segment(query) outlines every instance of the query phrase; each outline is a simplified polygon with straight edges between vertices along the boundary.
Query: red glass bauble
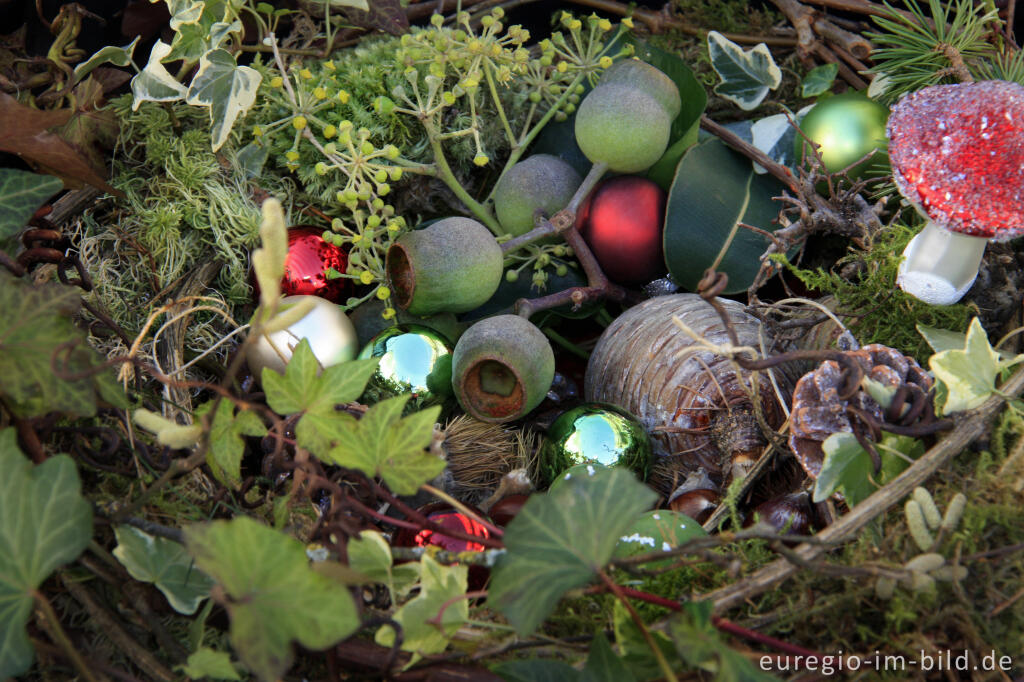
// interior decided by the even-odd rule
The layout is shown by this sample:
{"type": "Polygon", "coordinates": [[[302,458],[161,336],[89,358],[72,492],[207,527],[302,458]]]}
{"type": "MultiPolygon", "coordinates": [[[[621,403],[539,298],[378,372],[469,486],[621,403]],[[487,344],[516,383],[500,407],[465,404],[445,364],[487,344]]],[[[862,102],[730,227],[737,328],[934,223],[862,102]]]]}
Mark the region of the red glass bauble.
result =
{"type": "MultiPolygon", "coordinates": [[[[413,529],[400,528],[393,536],[392,545],[399,547],[418,547],[435,546],[450,552],[478,552],[487,549],[484,545],[476,542],[450,537],[428,529],[417,531],[413,529]]],[[[447,529],[460,531],[481,538],[490,538],[490,533],[486,527],[442,502],[434,502],[416,510],[433,522],[447,529]]],[[[471,565],[468,572],[468,588],[472,591],[483,589],[489,577],[489,571],[485,566],[471,565]]],[[[475,508],[469,508],[483,518],[484,514],[475,508]]]]}
{"type": "MultiPolygon", "coordinates": [[[[447,536],[429,529],[424,529],[417,532],[407,529],[403,529],[395,534],[394,544],[398,546],[416,546],[423,547],[432,545],[451,552],[483,551],[487,548],[483,544],[447,536]]],[[[429,505],[419,510],[432,522],[444,528],[458,531],[485,539],[491,537],[488,529],[480,523],[442,503],[429,505]]]]}
{"type": "Polygon", "coordinates": [[[336,303],[342,303],[349,294],[349,280],[345,278],[328,279],[328,273],[331,268],[341,273],[346,273],[348,260],[347,254],[342,248],[326,242],[323,238],[323,229],[311,226],[298,226],[288,230],[288,253],[285,265],[285,273],[282,283],[282,294],[287,295],[315,295],[336,303]]]}
{"type": "Polygon", "coordinates": [[[654,280],[666,272],[663,253],[663,232],[667,195],[657,184],[647,179],[631,176],[621,176],[606,180],[597,186],[587,199],[577,216],[576,226],[608,278],[620,284],[638,286],[654,280]]]}

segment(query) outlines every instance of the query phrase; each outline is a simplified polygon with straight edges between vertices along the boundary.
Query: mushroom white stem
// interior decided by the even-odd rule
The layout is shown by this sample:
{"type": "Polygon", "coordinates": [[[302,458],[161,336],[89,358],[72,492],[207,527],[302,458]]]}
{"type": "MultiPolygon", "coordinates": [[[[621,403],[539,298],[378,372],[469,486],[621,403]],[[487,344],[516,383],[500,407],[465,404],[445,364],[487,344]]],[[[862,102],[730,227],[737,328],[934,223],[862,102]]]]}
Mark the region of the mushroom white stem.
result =
{"type": "Polygon", "coordinates": [[[924,302],[935,305],[950,305],[960,300],[975,281],[988,239],[954,233],[929,220],[923,230],[910,241],[903,254],[904,258],[900,266],[897,283],[904,291],[924,302]]]}

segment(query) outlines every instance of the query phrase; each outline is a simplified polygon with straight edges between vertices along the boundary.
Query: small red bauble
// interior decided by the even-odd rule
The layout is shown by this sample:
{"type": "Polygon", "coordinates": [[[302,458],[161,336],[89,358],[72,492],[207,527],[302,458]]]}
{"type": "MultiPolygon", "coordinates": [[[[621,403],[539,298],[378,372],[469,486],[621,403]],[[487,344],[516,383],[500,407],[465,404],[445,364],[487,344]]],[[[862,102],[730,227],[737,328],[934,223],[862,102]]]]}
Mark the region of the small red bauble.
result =
{"type": "Polygon", "coordinates": [[[663,232],[667,195],[657,184],[647,179],[631,176],[620,176],[603,182],[591,193],[577,216],[576,225],[607,277],[615,282],[627,285],[643,285],[666,273],[663,252],[663,232]]]}
{"type": "Polygon", "coordinates": [[[331,268],[341,273],[346,273],[348,259],[345,250],[323,240],[323,229],[310,226],[297,226],[288,230],[288,252],[285,265],[285,273],[282,282],[282,294],[287,295],[315,295],[336,303],[343,302],[349,293],[349,280],[345,278],[328,279],[328,273],[331,268]]]}
{"type": "MultiPolygon", "coordinates": [[[[483,544],[447,536],[429,529],[424,529],[415,533],[408,529],[402,529],[395,535],[394,544],[398,546],[416,546],[423,547],[432,545],[451,552],[483,551],[487,548],[483,544]]],[[[478,522],[446,505],[440,504],[432,504],[418,510],[432,522],[444,528],[458,531],[485,539],[491,537],[488,529],[478,522]]]]}

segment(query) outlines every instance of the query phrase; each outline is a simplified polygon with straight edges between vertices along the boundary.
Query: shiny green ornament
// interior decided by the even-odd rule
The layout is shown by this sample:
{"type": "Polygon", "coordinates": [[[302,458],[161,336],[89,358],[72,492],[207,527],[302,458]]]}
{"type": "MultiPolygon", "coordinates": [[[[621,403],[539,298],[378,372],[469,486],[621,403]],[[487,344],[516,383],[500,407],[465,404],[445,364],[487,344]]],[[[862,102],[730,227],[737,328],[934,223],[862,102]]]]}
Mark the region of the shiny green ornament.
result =
{"type": "Polygon", "coordinates": [[[650,439],[642,425],[626,411],[612,405],[601,403],[586,403],[561,414],[548,429],[546,439],[540,453],[539,476],[543,485],[548,485],[570,468],[580,464],[595,463],[606,466],[616,466],[631,469],[642,481],[646,478],[651,458],[652,450],[650,439]]]}
{"type": "MultiPolygon", "coordinates": [[[[838,172],[864,157],[873,150],[878,150],[871,158],[853,168],[848,174],[851,179],[855,180],[869,170],[871,175],[880,174],[888,170],[886,125],[889,113],[888,108],[857,91],[825,98],[818,102],[804,117],[799,124],[800,128],[809,139],[818,144],[826,170],[831,173],[838,172]]],[[[810,147],[798,133],[795,144],[795,154],[798,161],[812,154],[810,147]]]]}
{"type": "Polygon", "coordinates": [[[443,402],[451,396],[452,360],[452,344],[439,332],[421,325],[408,324],[391,327],[379,333],[363,348],[358,357],[362,359],[380,358],[380,363],[368,386],[367,392],[370,399],[378,400],[397,395],[411,393],[417,406],[443,402]]]}

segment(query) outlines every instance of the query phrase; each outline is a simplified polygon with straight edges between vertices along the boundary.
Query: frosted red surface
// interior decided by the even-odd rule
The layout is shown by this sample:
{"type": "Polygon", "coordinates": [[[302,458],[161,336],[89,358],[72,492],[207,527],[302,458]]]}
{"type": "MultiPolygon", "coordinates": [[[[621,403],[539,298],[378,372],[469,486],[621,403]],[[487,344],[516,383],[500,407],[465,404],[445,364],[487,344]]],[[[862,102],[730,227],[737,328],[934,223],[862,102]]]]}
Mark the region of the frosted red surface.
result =
{"type": "Polygon", "coordinates": [[[1004,81],[984,82],[931,86],[905,96],[894,106],[888,122],[889,151],[895,183],[902,194],[938,224],[952,231],[1001,241],[1024,234],[1024,86],[1004,81]]]}

